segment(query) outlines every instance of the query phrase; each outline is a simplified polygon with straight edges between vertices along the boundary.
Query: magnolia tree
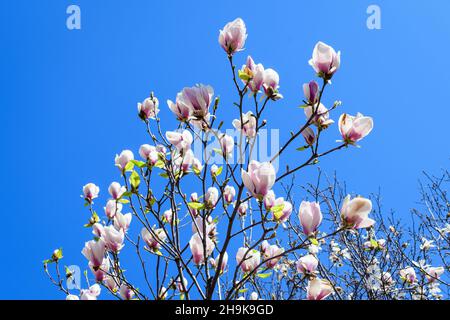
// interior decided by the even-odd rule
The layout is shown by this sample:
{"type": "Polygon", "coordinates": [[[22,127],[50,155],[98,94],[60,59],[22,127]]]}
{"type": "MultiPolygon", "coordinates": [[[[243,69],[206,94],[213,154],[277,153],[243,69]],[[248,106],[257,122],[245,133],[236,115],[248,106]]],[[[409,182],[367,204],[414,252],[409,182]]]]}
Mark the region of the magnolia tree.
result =
{"type": "MultiPolygon", "coordinates": [[[[328,108],[321,102],[325,91],[340,66],[340,53],[321,41],[316,44],[309,62],[319,81],[311,81],[303,85],[304,96],[302,106],[306,119],[266,162],[259,162],[254,150],[262,129],[270,126],[263,114],[270,105],[283,98],[279,90],[279,76],[276,71],[256,62],[249,55],[241,69],[235,67],[235,57],[244,47],[247,36],[245,23],[239,18],[227,24],[219,34],[219,42],[230,65],[232,84],[236,91],[235,120],[227,124],[219,118],[220,103],[211,86],[199,85],[185,88],[166,103],[179,123],[175,131],[164,131],[159,113],[159,101],[153,93],[138,106],[138,114],[148,133],[149,144],[142,145],[138,150],[139,158],[130,150],[123,150],[115,159],[119,181],[110,183],[103,216],[98,214],[95,206],[101,189],[92,182],[83,187],[83,198],[90,213],[89,222],[84,226],[92,230],[92,239],[86,242],[82,251],[90,271],[85,273],[86,287],[70,290],[64,280],[74,278],[74,271],[67,267],[60,272],[62,250],[58,249],[43,265],[51,281],[71,299],[91,300],[100,297],[126,299],[321,299],[404,297],[404,291],[416,297],[426,287],[438,287],[443,268],[411,263],[398,273],[400,278],[394,281],[394,274],[382,271],[385,262],[388,240],[379,239],[376,234],[378,222],[374,219],[372,200],[335,192],[331,194],[317,191],[307,197],[313,201],[303,201],[297,204],[290,190],[284,189],[285,198],[276,196],[274,188],[303,168],[317,164],[320,158],[354,145],[372,131],[373,119],[358,113],[354,116],[344,113],[339,116],[338,127],[341,138],[333,149],[322,150],[320,142],[325,132],[333,130],[332,114],[341,104],[337,101],[328,108]],[[273,164],[291,148],[303,151],[285,170],[277,172],[273,164]],[[136,255],[136,259],[127,262],[122,258],[127,250],[136,255]],[[234,128],[235,134],[223,133],[223,127],[234,128]],[[141,280],[135,279],[138,272],[142,274],[141,280]]],[[[395,265],[401,267],[404,259],[395,265]]]]}

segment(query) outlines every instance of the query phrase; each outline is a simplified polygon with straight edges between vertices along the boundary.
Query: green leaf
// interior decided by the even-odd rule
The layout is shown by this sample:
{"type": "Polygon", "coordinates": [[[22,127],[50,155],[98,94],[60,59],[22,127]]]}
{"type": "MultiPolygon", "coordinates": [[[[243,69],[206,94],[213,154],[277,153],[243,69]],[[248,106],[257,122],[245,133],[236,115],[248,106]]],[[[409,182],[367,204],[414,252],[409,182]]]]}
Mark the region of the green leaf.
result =
{"type": "Polygon", "coordinates": [[[163,172],[158,175],[166,179],[169,177],[167,173],[165,172],[163,172]]]}
{"type": "Polygon", "coordinates": [[[216,153],[221,155],[223,153],[222,149],[218,148],[213,148],[213,151],[216,153]]]}
{"type": "Polygon", "coordinates": [[[223,170],[223,166],[219,167],[215,174],[216,177],[220,175],[221,174],[223,170]]]}
{"type": "Polygon", "coordinates": [[[243,288],[245,289],[241,289],[237,292],[241,293],[244,293],[248,291],[248,288],[243,288]]]}
{"type": "Polygon", "coordinates": [[[319,243],[317,239],[315,238],[310,238],[310,242],[314,245],[317,245],[315,246],[319,245],[319,243]]]}
{"type": "Polygon", "coordinates": [[[303,151],[309,148],[309,146],[303,146],[296,149],[298,151],[303,151]]]}
{"type": "Polygon", "coordinates": [[[127,199],[120,199],[119,202],[123,204],[128,204],[130,201],[127,199]]]}
{"type": "Polygon", "coordinates": [[[139,168],[142,168],[146,166],[147,164],[145,162],[137,160],[131,160],[131,162],[139,168]]]}
{"type": "Polygon", "coordinates": [[[300,105],[299,108],[306,108],[310,106],[307,104],[302,104],[304,105],[300,105]]]}
{"type": "Polygon", "coordinates": [[[257,274],[257,277],[264,279],[265,279],[271,276],[272,275],[271,271],[270,273],[261,273],[257,274]]]}
{"type": "Polygon", "coordinates": [[[130,163],[129,161],[125,167],[125,171],[128,172],[132,171],[134,168],[134,164],[131,160],[130,163]]]}
{"type": "Polygon", "coordinates": [[[250,80],[251,78],[247,73],[241,70],[238,70],[238,76],[241,80],[246,81],[250,80]]]}
{"type": "Polygon", "coordinates": [[[196,210],[201,210],[205,208],[205,205],[202,203],[194,202],[190,202],[189,201],[188,206],[196,210]]]}
{"type": "Polygon", "coordinates": [[[156,167],[160,169],[163,169],[165,167],[165,163],[161,160],[159,160],[153,165],[156,167]]]}
{"type": "Polygon", "coordinates": [[[127,197],[131,197],[132,196],[132,192],[126,191],[128,192],[124,192],[122,196],[122,198],[127,197]]]}
{"type": "Polygon", "coordinates": [[[134,189],[138,189],[141,181],[139,174],[135,171],[133,171],[129,179],[130,183],[134,189]]]}
{"type": "Polygon", "coordinates": [[[63,258],[63,255],[62,248],[59,248],[54,251],[52,255],[52,259],[53,261],[57,261],[63,258]]]}

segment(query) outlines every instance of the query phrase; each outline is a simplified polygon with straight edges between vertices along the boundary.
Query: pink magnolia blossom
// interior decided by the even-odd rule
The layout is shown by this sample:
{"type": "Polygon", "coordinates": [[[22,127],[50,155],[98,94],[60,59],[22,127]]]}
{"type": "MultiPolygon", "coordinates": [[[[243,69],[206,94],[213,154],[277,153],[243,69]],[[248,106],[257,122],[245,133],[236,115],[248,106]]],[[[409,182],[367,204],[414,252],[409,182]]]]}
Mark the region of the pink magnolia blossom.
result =
{"type": "Polygon", "coordinates": [[[256,125],[257,125],[255,117],[251,111],[249,111],[245,114],[242,114],[242,121],[241,123],[241,119],[234,119],[232,123],[235,129],[241,132],[241,133],[249,138],[254,138],[256,135],[256,125]]]}
{"type": "Polygon", "coordinates": [[[123,205],[115,200],[109,200],[104,208],[105,214],[109,219],[113,219],[116,214],[121,212],[123,205]]]}
{"type": "Polygon", "coordinates": [[[232,156],[233,155],[234,147],[234,138],[228,135],[223,135],[220,139],[220,143],[222,152],[224,156],[224,157],[228,158],[232,156]]]}
{"type": "Polygon", "coordinates": [[[171,224],[173,223],[174,215],[172,210],[171,209],[167,209],[169,210],[164,211],[163,216],[163,221],[167,222],[167,223],[171,224]]]}
{"type": "Polygon", "coordinates": [[[245,216],[248,209],[248,202],[247,201],[240,203],[240,204],[238,208],[238,212],[240,216],[245,216]]]}
{"type": "Polygon", "coordinates": [[[305,141],[309,146],[313,145],[316,141],[316,137],[314,131],[314,130],[309,127],[306,127],[302,132],[303,138],[304,136],[305,141]]]}
{"type": "Polygon", "coordinates": [[[88,265],[94,275],[97,282],[102,282],[105,278],[106,274],[109,272],[110,268],[110,264],[109,259],[105,258],[104,258],[102,263],[99,267],[94,266],[92,262],[88,262],[90,263],[88,265]]]}
{"type": "Polygon", "coordinates": [[[276,200],[274,191],[273,190],[269,190],[266,195],[265,195],[263,200],[266,210],[270,210],[275,204],[275,200],[276,200]]]}
{"type": "Polygon", "coordinates": [[[132,151],[128,150],[123,150],[120,155],[116,155],[115,160],[115,164],[122,172],[126,170],[125,169],[128,163],[132,160],[134,160],[134,155],[132,151]]]}
{"type": "Polygon", "coordinates": [[[126,284],[122,284],[120,287],[119,292],[122,299],[127,300],[132,300],[134,297],[135,296],[135,292],[127,285],[126,284]]]}
{"type": "Polygon", "coordinates": [[[263,81],[263,85],[264,91],[267,97],[271,98],[274,100],[278,100],[284,97],[282,95],[278,93],[279,83],[279,77],[278,73],[274,70],[269,68],[264,71],[263,81]]]}
{"type": "Polygon", "coordinates": [[[442,267],[429,267],[425,270],[426,274],[426,278],[431,282],[433,282],[441,277],[441,276],[445,271],[446,270],[442,267]]]}
{"type": "Polygon", "coordinates": [[[355,229],[364,228],[368,228],[372,226],[375,222],[374,220],[367,217],[372,210],[372,202],[368,199],[361,197],[357,197],[352,200],[349,194],[344,200],[341,210],[341,216],[344,223],[347,227],[355,229]]]}
{"type": "Polygon", "coordinates": [[[181,132],[170,131],[166,132],[166,137],[167,139],[178,151],[183,152],[190,150],[192,142],[193,142],[193,137],[191,133],[187,130],[183,130],[185,131],[181,132]]]}
{"type": "Polygon", "coordinates": [[[141,231],[141,236],[145,243],[146,243],[148,250],[153,251],[151,252],[157,251],[161,248],[161,244],[164,243],[167,238],[167,235],[163,228],[157,229],[153,229],[151,233],[147,228],[143,227],[141,231]]]}
{"type": "Polygon", "coordinates": [[[204,218],[200,216],[198,216],[192,221],[191,228],[193,234],[198,233],[203,234],[204,232],[204,227],[205,229],[205,234],[209,236],[210,238],[214,238],[216,235],[217,231],[216,224],[211,216],[204,218]],[[203,226],[203,222],[205,219],[205,227],[203,226]]]}
{"type": "Polygon", "coordinates": [[[353,144],[362,139],[366,136],[372,131],[373,127],[373,118],[364,116],[360,112],[355,116],[351,116],[347,114],[342,114],[339,119],[339,129],[344,141],[349,144],[353,144]]]}
{"type": "Polygon", "coordinates": [[[104,231],[101,238],[104,242],[107,249],[112,252],[117,253],[123,248],[125,235],[123,229],[118,230],[113,226],[112,225],[104,227],[104,231]]]}
{"type": "Polygon", "coordinates": [[[182,91],[179,97],[179,102],[185,106],[190,110],[190,115],[198,119],[207,118],[209,115],[209,109],[214,93],[213,87],[200,84],[193,87],[185,87],[182,91]]]}
{"type": "Polygon", "coordinates": [[[411,284],[416,282],[417,278],[416,273],[413,267],[408,267],[399,271],[400,277],[406,282],[411,284]]]}
{"type": "Polygon", "coordinates": [[[176,116],[179,121],[185,122],[189,120],[191,116],[192,112],[192,111],[189,106],[183,103],[183,96],[182,92],[181,92],[177,94],[176,101],[174,102],[170,100],[166,100],[169,108],[176,116]]]}
{"type": "Polygon", "coordinates": [[[280,222],[286,222],[289,218],[293,210],[291,202],[285,201],[283,197],[279,197],[281,198],[277,198],[274,203],[274,206],[283,206],[282,211],[281,209],[281,214],[275,217],[276,220],[280,222]]]}
{"type": "Polygon", "coordinates": [[[316,257],[313,255],[309,254],[300,258],[296,263],[296,267],[298,272],[305,275],[310,275],[314,274],[318,266],[318,261],[316,257]]]}
{"type": "Polygon", "coordinates": [[[304,112],[306,117],[308,120],[312,117],[312,123],[318,127],[323,128],[327,128],[332,124],[334,123],[334,120],[330,119],[329,116],[329,111],[321,102],[318,107],[316,103],[316,105],[304,108],[304,112]],[[313,112],[316,111],[316,113],[313,112]]]}
{"type": "Polygon", "coordinates": [[[143,144],[139,149],[139,154],[143,160],[144,160],[153,165],[157,162],[161,153],[162,152],[159,152],[155,146],[147,145],[149,144],[143,144]]]}
{"type": "Polygon", "coordinates": [[[263,83],[264,73],[265,70],[262,64],[255,64],[251,56],[248,56],[247,59],[246,64],[242,66],[242,68],[240,72],[247,75],[249,79],[250,80],[243,80],[244,84],[247,84],[247,86],[252,93],[255,94],[259,91],[263,83]]]}
{"type": "Polygon", "coordinates": [[[234,187],[232,186],[227,185],[224,189],[223,194],[225,200],[228,204],[232,203],[234,198],[236,194],[236,191],[234,187]]]}
{"type": "Polygon", "coordinates": [[[318,74],[321,74],[327,79],[331,78],[334,73],[339,69],[340,65],[340,52],[336,53],[336,51],[330,46],[322,42],[318,42],[315,46],[314,51],[313,49],[312,59],[309,60],[309,63],[318,74]]]}
{"type": "Polygon", "coordinates": [[[266,263],[267,268],[274,268],[279,261],[282,257],[281,255],[285,252],[284,248],[281,248],[276,245],[271,245],[266,241],[264,241],[262,247],[264,256],[264,260],[267,260],[266,263]]]}
{"type": "Polygon", "coordinates": [[[267,194],[274,184],[276,179],[276,175],[275,170],[273,166],[270,162],[263,162],[261,163],[253,159],[248,166],[248,171],[241,169],[241,174],[243,182],[245,186],[252,195],[256,198],[261,199],[267,194]]]}
{"type": "Polygon", "coordinates": [[[116,182],[112,182],[109,187],[108,190],[109,194],[111,195],[112,199],[117,200],[121,198],[122,196],[126,191],[126,187],[120,185],[120,183],[116,182]]]}
{"type": "Polygon", "coordinates": [[[223,256],[222,263],[220,267],[221,268],[218,268],[219,260],[220,256],[217,256],[216,259],[210,258],[210,264],[211,264],[213,268],[215,268],[218,272],[223,273],[227,266],[228,260],[228,254],[226,251],[223,256]]]}
{"type": "Polygon", "coordinates": [[[219,199],[219,193],[218,189],[214,187],[210,187],[207,191],[204,198],[205,200],[205,202],[208,208],[214,208],[216,205],[219,199]]]}
{"type": "Polygon", "coordinates": [[[228,55],[232,55],[236,52],[243,50],[247,36],[245,22],[240,18],[238,18],[233,21],[226,24],[222,31],[220,29],[219,38],[219,43],[224,50],[225,50],[228,55]]]}
{"type": "Polygon", "coordinates": [[[145,99],[143,103],[138,103],[137,107],[138,111],[139,117],[144,120],[153,118],[152,119],[156,118],[156,117],[159,112],[159,102],[157,98],[155,97],[150,97],[145,99]]]}
{"type": "Polygon", "coordinates": [[[199,265],[203,264],[205,261],[205,257],[209,257],[214,249],[215,245],[214,244],[209,237],[205,238],[206,249],[206,253],[205,254],[203,243],[203,238],[198,234],[200,233],[195,233],[191,238],[189,242],[190,249],[193,256],[193,258],[194,264],[199,265]]]}
{"type": "Polygon", "coordinates": [[[298,216],[304,232],[307,236],[314,236],[318,228],[322,221],[322,215],[319,203],[315,202],[302,201],[300,207],[298,216]]]}
{"type": "Polygon", "coordinates": [[[83,194],[86,201],[90,203],[92,202],[92,200],[98,197],[100,191],[99,187],[92,183],[87,183],[83,188],[83,194]]]}
{"type": "Polygon", "coordinates": [[[69,294],[67,295],[65,300],[79,300],[81,299],[77,296],[72,294],[69,294]]]}
{"type": "Polygon", "coordinates": [[[102,265],[104,259],[105,253],[105,242],[101,239],[97,241],[93,240],[86,242],[84,248],[83,247],[82,253],[85,257],[85,258],[89,260],[93,267],[98,267],[102,265]]]}
{"type": "Polygon", "coordinates": [[[121,212],[117,212],[114,218],[114,227],[118,230],[123,230],[125,234],[128,230],[132,219],[132,215],[131,213],[123,214],[121,212]]]}
{"type": "Polygon", "coordinates": [[[257,268],[259,265],[261,261],[261,255],[259,251],[257,250],[249,250],[248,248],[242,247],[238,249],[238,251],[236,257],[237,264],[240,265],[241,270],[246,273],[250,272],[257,268]]]}
{"type": "Polygon", "coordinates": [[[308,83],[303,84],[303,89],[304,95],[308,104],[310,105],[314,105],[318,102],[319,86],[317,82],[315,81],[311,81],[308,83]]]}
{"type": "Polygon", "coordinates": [[[100,295],[101,291],[101,287],[97,284],[95,284],[91,286],[90,285],[89,289],[85,289],[81,290],[80,295],[80,300],[97,300],[97,297],[100,295]]]}
{"type": "Polygon", "coordinates": [[[333,289],[331,285],[328,281],[316,278],[309,281],[307,289],[307,299],[310,300],[323,300],[327,298],[333,291],[333,289]]]}

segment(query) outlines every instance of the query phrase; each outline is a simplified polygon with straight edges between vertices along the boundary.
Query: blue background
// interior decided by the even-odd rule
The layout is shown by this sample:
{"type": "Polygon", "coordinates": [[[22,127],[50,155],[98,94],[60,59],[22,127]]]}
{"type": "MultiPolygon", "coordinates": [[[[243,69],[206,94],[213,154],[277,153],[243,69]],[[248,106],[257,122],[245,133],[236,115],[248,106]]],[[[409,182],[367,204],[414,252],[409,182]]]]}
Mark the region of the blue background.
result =
{"type": "MultiPolygon", "coordinates": [[[[449,73],[447,69],[447,56],[450,49],[450,21],[447,16],[450,8],[449,1],[375,1],[382,9],[382,30],[369,30],[366,26],[366,10],[372,1],[262,1],[215,1],[94,1],[90,0],[54,1],[16,1],[0,2],[0,78],[1,86],[0,105],[2,153],[0,160],[3,235],[0,270],[2,277],[1,298],[62,298],[43,275],[42,262],[58,246],[64,247],[66,263],[87,265],[80,252],[90,234],[82,226],[89,217],[79,196],[84,183],[93,181],[100,185],[104,197],[110,181],[119,179],[117,169],[113,166],[114,155],[127,147],[134,150],[147,141],[144,128],[136,116],[136,102],[144,99],[152,89],[161,101],[161,117],[166,129],[174,129],[175,121],[165,105],[165,99],[173,99],[182,88],[199,82],[212,85],[222,99],[222,109],[230,107],[235,96],[225,55],[217,42],[218,32],[226,23],[239,16],[246,22],[249,34],[245,51],[235,58],[239,67],[248,54],[280,74],[280,90],[286,99],[270,105],[266,115],[272,128],[280,128],[282,141],[305,120],[302,110],[296,108],[303,97],[301,85],[315,76],[307,62],[317,40],[324,41],[342,51],[342,66],[326,93],[324,102],[328,107],[336,98],[344,102],[342,109],[352,114],[360,111],[375,118],[375,128],[371,135],[361,142],[362,149],[352,148],[321,161],[321,166],[328,174],[336,170],[351,190],[365,196],[381,187],[384,207],[394,209],[400,217],[408,218],[410,209],[418,199],[417,181],[422,170],[437,172],[448,165],[449,73]],[[71,31],[66,28],[66,7],[71,4],[80,5],[82,15],[82,29],[71,31]]],[[[325,135],[331,146],[339,137],[336,124],[325,135]]],[[[314,168],[297,177],[304,182],[313,177],[314,168]]],[[[283,161],[293,161],[299,154],[292,154],[283,161]]]]}

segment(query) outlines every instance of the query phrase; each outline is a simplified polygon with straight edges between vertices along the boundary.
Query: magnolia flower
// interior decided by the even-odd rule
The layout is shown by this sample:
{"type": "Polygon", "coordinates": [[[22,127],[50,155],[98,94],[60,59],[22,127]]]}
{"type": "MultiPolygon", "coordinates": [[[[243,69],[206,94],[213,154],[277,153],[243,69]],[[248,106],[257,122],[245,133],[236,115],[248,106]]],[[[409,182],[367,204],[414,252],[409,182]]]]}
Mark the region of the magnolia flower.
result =
{"type": "Polygon", "coordinates": [[[71,294],[69,294],[67,295],[65,300],[80,300],[78,296],[71,294]]]}
{"type": "Polygon", "coordinates": [[[188,282],[186,278],[182,277],[182,279],[181,281],[179,275],[174,282],[176,287],[179,292],[185,292],[185,288],[186,290],[188,287],[188,282]]]}
{"type": "Polygon", "coordinates": [[[313,255],[311,253],[300,258],[296,263],[296,267],[298,272],[305,275],[313,275],[315,272],[318,266],[318,262],[317,258],[313,255]]]}
{"type": "Polygon", "coordinates": [[[239,265],[243,272],[247,273],[252,271],[258,267],[260,263],[261,259],[261,255],[259,251],[257,250],[251,250],[247,248],[243,247],[242,247],[238,249],[238,251],[236,257],[237,264],[239,265]]]}
{"type": "Polygon", "coordinates": [[[143,227],[141,231],[141,236],[145,243],[146,243],[148,250],[152,251],[153,252],[158,251],[160,248],[162,243],[164,243],[167,238],[167,235],[163,228],[158,229],[154,229],[150,232],[147,228],[143,227]]]}
{"type": "Polygon", "coordinates": [[[117,253],[123,248],[125,235],[123,229],[118,230],[113,226],[112,225],[104,227],[104,231],[102,237],[102,239],[105,243],[105,245],[108,250],[112,252],[117,253]]]}
{"type": "Polygon", "coordinates": [[[290,202],[285,201],[283,197],[281,197],[276,199],[274,203],[274,207],[281,206],[282,206],[282,209],[278,212],[274,212],[274,216],[276,220],[282,222],[286,222],[289,218],[293,210],[292,205],[290,202]]]}
{"type": "Polygon", "coordinates": [[[259,297],[257,292],[252,292],[250,296],[250,300],[258,300],[259,297]]]}
{"type": "Polygon", "coordinates": [[[224,157],[228,158],[232,156],[234,149],[234,141],[233,137],[230,136],[225,134],[220,139],[220,143],[222,152],[224,156],[224,157]]]}
{"type": "Polygon", "coordinates": [[[226,24],[222,31],[220,29],[219,38],[219,43],[224,50],[225,50],[228,55],[232,55],[236,52],[243,50],[247,36],[245,22],[240,18],[238,18],[233,21],[226,24]]]}
{"type": "Polygon", "coordinates": [[[128,230],[132,219],[132,215],[131,213],[123,214],[121,212],[117,212],[114,218],[114,227],[118,230],[123,230],[125,234],[128,230]]]}
{"type": "Polygon", "coordinates": [[[119,292],[121,297],[125,300],[131,300],[134,298],[135,294],[135,293],[128,285],[124,284],[123,283],[120,287],[119,292]]]}
{"type": "Polygon", "coordinates": [[[319,84],[315,81],[311,81],[308,83],[303,84],[303,90],[306,100],[309,105],[315,105],[318,101],[319,84]]]}
{"type": "Polygon", "coordinates": [[[210,169],[210,172],[212,176],[216,176],[219,170],[219,167],[215,164],[213,164],[210,169]]]}
{"type": "Polygon", "coordinates": [[[106,273],[108,273],[110,269],[110,263],[109,259],[105,258],[102,263],[99,267],[92,264],[92,262],[89,262],[88,265],[94,275],[97,282],[101,282],[105,279],[106,273]]]}
{"type": "Polygon", "coordinates": [[[328,281],[316,278],[309,281],[307,289],[307,299],[310,300],[323,300],[327,298],[333,291],[333,289],[331,285],[328,281]]]}
{"type": "Polygon", "coordinates": [[[103,281],[103,283],[111,292],[116,293],[118,290],[118,286],[115,279],[111,276],[107,275],[105,275],[103,281]]]}
{"type": "Polygon", "coordinates": [[[314,236],[318,228],[322,221],[322,215],[319,203],[315,202],[302,201],[300,207],[298,216],[304,232],[307,236],[314,236]]]}
{"type": "Polygon", "coordinates": [[[214,187],[210,187],[207,191],[204,198],[205,200],[205,202],[208,208],[214,208],[216,205],[218,201],[219,197],[219,193],[218,189],[214,187]]]}
{"type": "Polygon", "coordinates": [[[198,233],[203,234],[205,231],[205,234],[209,236],[210,238],[214,238],[216,235],[216,224],[213,220],[211,216],[206,217],[204,218],[200,216],[197,216],[193,221],[191,225],[192,232],[193,234],[198,233]],[[203,226],[203,222],[205,219],[205,227],[203,226]]]}
{"type": "Polygon", "coordinates": [[[232,186],[227,185],[224,189],[223,194],[225,200],[228,204],[232,203],[234,198],[236,194],[236,191],[234,187],[232,186]]]}
{"type": "Polygon", "coordinates": [[[389,286],[393,285],[395,281],[394,280],[391,274],[392,273],[386,272],[382,272],[381,276],[381,280],[385,286],[389,286]]]}
{"type": "Polygon", "coordinates": [[[421,250],[427,251],[431,249],[432,248],[436,247],[436,246],[432,244],[436,241],[432,240],[429,240],[424,237],[421,238],[422,243],[420,247],[421,250]]]}
{"type": "Polygon", "coordinates": [[[247,59],[246,64],[242,66],[242,69],[240,70],[241,74],[245,74],[249,80],[242,80],[247,86],[252,93],[255,94],[259,91],[263,83],[264,75],[265,70],[262,64],[255,64],[251,56],[248,56],[247,59]]]}
{"type": "Polygon", "coordinates": [[[84,197],[87,202],[91,203],[93,199],[97,198],[100,190],[99,187],[92,183],[88,183],[83,187],[83,191],[84,197]]]}
{"type": "Polygon", "coordinates": [[[245,216],[248,209],[248,202],[247,201],[240,203],[240,204],[238,208],[238,212],[240,216],[245,216]]]}
{"type": "Polygon", "coordinates": [[[329,119],[329,111],[321,102],[318,107],[316,103],[316,105],[304,108],[304,112],[308,121],[312,116],[312,123],[317,126],[325,129],[329,127],[329,126],[335,122],[331,119],[329,119]]]}
{"type": "Polygon", "coordinates": [[[92,231],[93,235],[97,238],[101,238],[104,232],[104,226],[101,224],[97,222],[92,227],[92,231]]]}
{"type": "Polygon", "coordinates": [[[121,212],[123,205],[115,200],[109,200],[104,208],[105,214],[109,219],[113,219],[116,214],[121,212]]]}
{"type": "Polygon", "coordinates": [[[213,251],[215,246],[214,244],[209,237],[205,237],[205,239],[206,253],[205,253],[203,244],[203,240],[199,233],[195,233],[191,238],[189,242],[190,249],[193,256],[193,260],[195,265],[200,265],[204,263],[206,258],[211,255],[212,251],[213,251]]]}
{"type": "Polygon", "coordinates": [[[115,160],[115,165],[123,172],[130,161],[134,160],[134,155],[132,151],[128,150],[123,150],[120,155],[116,155],[115,160]]]}
{"type": "Polygon", "coordinates": [[[190,149],[193,141],[193,137],[191,133],[187,130],[184,130],[182,133],[178,132],[170,131],[166,132],[166,137],[169,142],[180,152],[184,152],[190,149]]]}
{"type": "Polygon", "coordinates": [[[193,161],[192,162],[192,167],[194,171],[198,172],[198,173],[202,171],[203,167],[203,166],[200,160],[194,157],[193,161]]]}
{"type": "Polygon", "coordinates": [[[213,268],[215,268],[218,272],[223,273],[226,267],[227,267],[228,259],[228,254],[226,251],[223,256],[222,262],[219,269],[218,267],[219,261],[220,256],[217,256],[216,259],[210,258],[210,264],[211,264],[213,268]],[[218,271],[217,269],[218,268],[218,271]]]}
{"type": "Polygon", "coordinates": [[[272,98],[273,100],[277,100],[283,98],[281,94],[278,93],[279,83],[279,77],[278,73],[274,70],[269,68],[264,71],[263,82],[263,86],[266,96],[272,98]]]}
{"type": "Polygon", "coordinates": [[[242,114],[242,123],[240,119],[234,119],[232,123],[235,129],[236,129],[246,136],[250,138],[254,138],[256,135],[256,125],[257,125],[255,117],[251,111],[249,111],[245,114],[242,114]]]}
{"type": "Polygon", "coordinates": [[[344,200],[341,210],[341,216],[344,223],[347,227],[355,229],[364,228],[368,228],[372,226],[375,222],[373,219],[367,218],[372,209],[372,202],[368,199],[357,197],[351,200],[350,195],[348,195],[344,200]]]}
{"type": "Polygon", "coordinates": [[[314,144],[316,140],[316,137],[314,131],[310,127],[306,127],[302,132],[302,134],[304,138],[306,143],[310,146],[314,144]]]}
{"type": "Polygon", "coordinates": [[[281,248],[276,245],[271,245],[266,241],[264,241],[262,246],[263,248],[263,252],[265,260],[267,260],[266,263],[267,268],[274,268],[275,266],[279,261],[282,257],[281,255],[285,252],[284,248],[281,248]]]}
{"type": "Polygon", "coordinates": [[[191,116],[192,111],[189,106],[183,103],[183,96],[182,92],[181,92],[177,94],[176,101],[175,103],[170,100],[167,100],[167,103],[170,110],[176,115],[178,120],[181,121],[185,122],[189,120],[191,116]]]}
{"type": "Polygon", "coordinates": [[[433,282],[438,279],[439,279],[442,274],[444,273],[445,269],[442,267],[429,267],[425,270],[426,274],[426,278],[427,278],[429,282],[433,282]]]}
{"type": "Polygon", "coordinates": [[[214,92],[213,87],[200,84],[193,87],[186,87],[182,90],[180,98],[180,102],[189,108],[190,112],[193,117],[198,119],[207,118],[209,115],[209,108],[214,92]]]}
{"type": "Polygon", "coordinates": [[[179,170],[183,172],[187,172],[192,166],[193,168],[196,163],[196,159],[192,150],[188,149],[182,153],[177,152],[177,151],[173,152],[172,158],[173,164],[174,173],[176,173],[178,169],[179,170]]]}
{"type": "Polygon", "coordinates": [[[411,284],[415,282],[416,282],[417,278],[415,271],[413,267],[408,267],[399,271],[400,277],[406,282],[411,284]]]}
{"type": "Polygon", "coordinates": [[[100,267],[102,264],[104,259],[105,253],[105,244],[103,240],[99,239],[98,241],[92,240],[88,242],[86,242],[84,247],[82,251],[82,253],[85,257],[85,258],[89,260],[93,267],[100,267]]]}
{"type": "Polygon", "coordinates": [[[145,99],[143,103],[138,103],[137,107],[139,116],[142,120],[150,119],[150,118],[154,119],[157,115],[159,112],[159,102],[157,98],[152,96],[146,99],[145,99]]]}
{"type": "Polygon", "coordinates": [[[147,145],[149,144],[144,144],[143,146],[142,144],[139,150],[139,154],[141,157],[143,159],[153,165],[157,162],[161,153],[159,152],[155,146],[147,145]]]}
{"type": "Polygon", "coordinates": [[[342,114],[339,119],[339,129],[344,141],[349,144],[353,144],[362,139],[370,133],[373,128],[373,118],[364,116],[360,113],[355,116],[351,116],[347,114],[342,114]]]}
{"type": "Polygon", "coordinates": [[[172,224],[174,216],[173,211],[171,209],[167,209],[169,210],[164,211],[163,216],[163,221],[168,222],[166,223],[172,224]]]}
{"type": "Polygon", "coordinates": [[[266,210],[270,210],[275,204],[275,194],[273,190],[269,190],[266,195],[265,195],[263,199],[264,205],[266,209],[266,210]]]}
{"type": "Polygon", "coordinates": [[[95,284],[91,286],[87,290],[85,289],[81,290],[80,295],[80,300],[97,300],[97,297],[100,295],[101,291],[101,287],[97,284],[95,284]]]}
{"type": "Polygon", "coordinates": [[[309,63],[317,73],[322,75],[326,79],[330,79],[335,72],[337,71],[340,66],[340,52],[336,53],[334,49],[330,46],[322,42],[318,42],[313,50],[312,59],[309,60],[309,63]]]}
{"type": "Polygon", "coordinates": [[[275,170],[273,166],[270,162],[265,162],[261,163],[253,159],[248,166],[248,171],[241,170],[241,174],[243,182],[245,186],[252,195],[256,198],[262,199],[268,192],[274,184],[276,179],[276,175],[275,170]]]}
{"type": "Polygon", "coordinates": [[[117,200],[121,198],[122,196],[126,191],[126,187],[122,186],[117,182],[112,182],[109,187],[108,190],[109,193],[114,200],[117,200]]]}

